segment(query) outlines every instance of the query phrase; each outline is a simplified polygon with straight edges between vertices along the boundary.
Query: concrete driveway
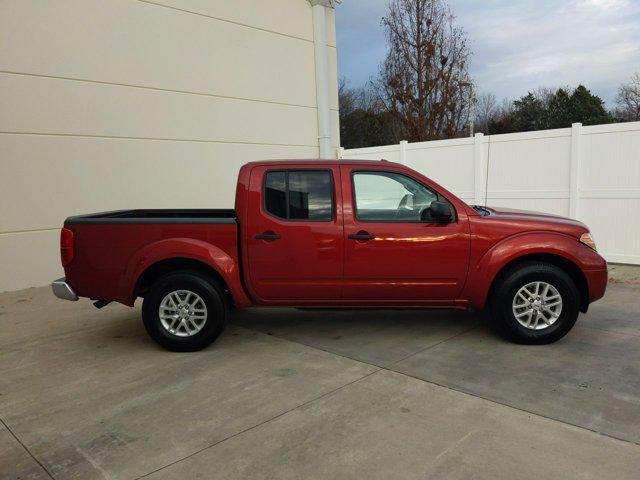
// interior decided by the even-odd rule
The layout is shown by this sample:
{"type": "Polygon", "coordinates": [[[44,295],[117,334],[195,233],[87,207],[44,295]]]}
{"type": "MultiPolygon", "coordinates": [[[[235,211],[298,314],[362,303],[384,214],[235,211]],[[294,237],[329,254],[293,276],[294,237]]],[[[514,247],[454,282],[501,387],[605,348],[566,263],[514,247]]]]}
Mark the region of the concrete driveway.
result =
{"type": "Polygon", "coordinates": [[[640,478],[640,286],[612,285],[604,299],[594,305],[565,339],[553,345],[536,347],[511,345],[489,332],[478,315],[441,311],[341,311],[253,310],[235,313],[232,324],[218,342],[203,352],[182,355],[161,350],[145,336],[138,310],[112,304],[99,312],[87,301],[73,303],[56,300],[45,287],[0,295],[0,479],[169,479],[298,478],[449,479],[640,478]]]}

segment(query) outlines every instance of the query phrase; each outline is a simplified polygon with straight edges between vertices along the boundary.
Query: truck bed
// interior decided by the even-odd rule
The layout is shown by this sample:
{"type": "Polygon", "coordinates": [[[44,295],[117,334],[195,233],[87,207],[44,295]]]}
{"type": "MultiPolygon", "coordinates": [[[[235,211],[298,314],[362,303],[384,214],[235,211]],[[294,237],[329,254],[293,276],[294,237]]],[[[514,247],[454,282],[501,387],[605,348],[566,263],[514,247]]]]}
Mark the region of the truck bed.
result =
{"type": "Polygon", "coordinates": [[[131,296],[134,280],[130,275],[137,275],[149,265],[166,257],[198,258],[198,251],[208,251],[208,246],[215,246],[221,256],[227,256],[237,262],[238,254],[238,229],[234,210],[188,209],[123,210],[69,217],[63,225],[74,233],[74,259],[65,269],[67,280],[75,288],[77,295],[95,299],[115,300],[128,305],[134,300],[131,296]]]}
{"type": "Polygon", "coordinates": [[[230,209],[136,209],[132,210],[120,210],[96,213],[78,216],[74,216],[67,218],[65,223],[70,224],[104,224],[127,223],[235,223],[236,214],[234,210],[230,209]]]}

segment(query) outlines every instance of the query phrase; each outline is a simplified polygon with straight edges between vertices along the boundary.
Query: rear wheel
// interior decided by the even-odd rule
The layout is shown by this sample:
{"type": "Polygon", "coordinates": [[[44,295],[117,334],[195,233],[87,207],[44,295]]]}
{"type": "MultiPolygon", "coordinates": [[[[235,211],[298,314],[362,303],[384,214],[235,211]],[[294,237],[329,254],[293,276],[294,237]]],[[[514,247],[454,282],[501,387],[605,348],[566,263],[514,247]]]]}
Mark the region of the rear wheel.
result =
{"type": "Polygon", "coordinates": [[[195,351],[203,349],[214,341],[222,332],[227,323],[228,309],[224,297],[210,278],[198,272],[188,271],[180,271],[165,275],[154,283],[144,300],[142,312],[144,325],[148,333],[158,344],[172,351],[195,351]]]}
{"type": "Polygon", "coordinates": [[[580,301],[579,291],[571,278],[566,272],[554,265],[540,262],[529,262],[517,265],[502,275],[492,292],[491,303],[492,323],[497,330],[515,342],[526,344],[548,344],[556,341],[568,333],[576,322],[579,313],[580,301]]]}

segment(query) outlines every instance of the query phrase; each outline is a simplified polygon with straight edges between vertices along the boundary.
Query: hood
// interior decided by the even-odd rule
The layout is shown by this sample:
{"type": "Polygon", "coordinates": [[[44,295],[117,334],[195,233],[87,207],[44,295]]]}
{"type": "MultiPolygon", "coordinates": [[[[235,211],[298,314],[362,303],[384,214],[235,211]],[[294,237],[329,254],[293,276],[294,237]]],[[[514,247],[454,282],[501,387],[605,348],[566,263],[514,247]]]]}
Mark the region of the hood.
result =
{"type": "Polygon", "coordinates": [[[589,230],[587,226],[580,221],[557,215],[545,213],[496,207],[484,207],[489,214],[484,217],[496,221],[502,221],[529,227],[526,229],[549,229],[558,231],[562,231],[578,236],[589,230]]]}

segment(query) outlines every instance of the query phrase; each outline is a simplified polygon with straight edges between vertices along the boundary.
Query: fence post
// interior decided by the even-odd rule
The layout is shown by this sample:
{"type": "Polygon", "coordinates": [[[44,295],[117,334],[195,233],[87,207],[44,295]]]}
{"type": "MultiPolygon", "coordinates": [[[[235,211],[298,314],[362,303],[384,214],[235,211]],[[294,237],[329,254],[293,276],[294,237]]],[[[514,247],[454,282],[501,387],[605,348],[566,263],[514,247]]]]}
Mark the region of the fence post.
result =
{"type": "Polygon", "coordinates": [[[345,148],[343,147],[339,147],[337,150],[337,159],[340,160],[344,159],[345,148]]]}
{"type": "Polygon", "coordinates": [[[399,146],[399,159],[401,164],[406,165],[407,158],[406,155],[406,148],[409,142],[405,140],[401,140],[399,146]]]}
{"type": "Polygon", "coordinates": [[[474,202],[478,205],[484,205],[486,202],[486,195],[487,173],[484,145],[484,133],[477,133],[474,137],[473,159],[474,161],[474,202]]]}
{"type": "Polygon", "coordinates": [[[582,123],[573,123],[571,129],[571,146],[570,169],[569,209],[569,216],[572,218],[577,219],[579,214],[579,175],[581,160],[581,147],[582,123]]]}

